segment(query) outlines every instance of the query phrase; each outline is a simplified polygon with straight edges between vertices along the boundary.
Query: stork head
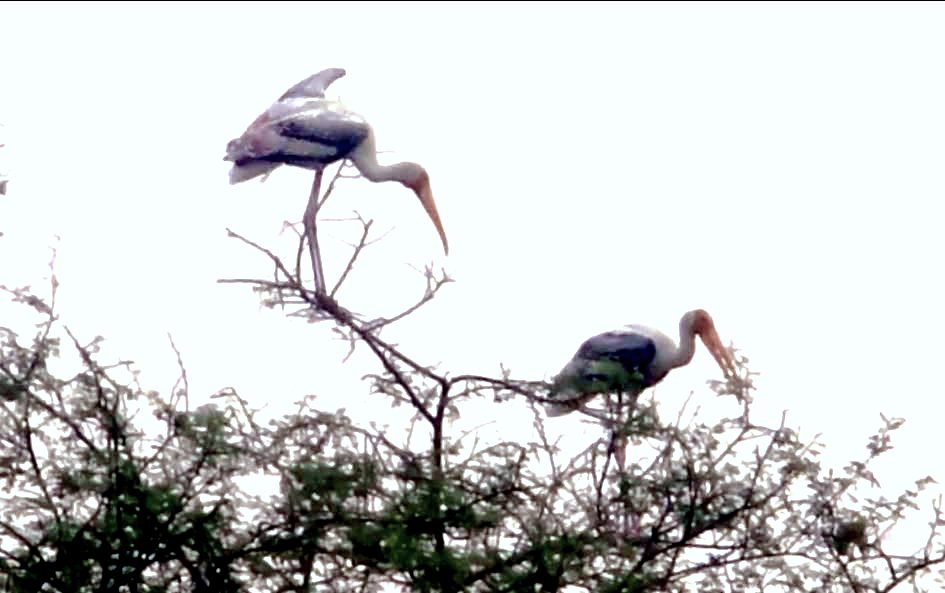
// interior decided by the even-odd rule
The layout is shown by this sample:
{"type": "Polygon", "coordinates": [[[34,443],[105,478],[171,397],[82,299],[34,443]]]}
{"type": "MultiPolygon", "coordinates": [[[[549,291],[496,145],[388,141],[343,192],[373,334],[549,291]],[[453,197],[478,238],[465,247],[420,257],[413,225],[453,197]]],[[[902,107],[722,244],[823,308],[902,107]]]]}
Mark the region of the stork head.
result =
{"type": "Polygon", "coordinates": [[[413,163],[405,163],[404,165],[410,169],[405,174],[399,177],[404,185],[414,191],[424,208],[436,228],[444,248],[444,253],[448,255],[448,241],[439,216],[433,195],[428,174],[424,168],[413,163]]]}
{"type": "Polygon", "coordinates": [[[733,376],[737,374],[734,361],[730,353],[723,345],[715,328],[714,321],[706,311],[701,309],[697,309],[687,313],[684,319],[690,326],[694,334],[699,336],[703,343],[712,355],[726,376],[733,376]]]}

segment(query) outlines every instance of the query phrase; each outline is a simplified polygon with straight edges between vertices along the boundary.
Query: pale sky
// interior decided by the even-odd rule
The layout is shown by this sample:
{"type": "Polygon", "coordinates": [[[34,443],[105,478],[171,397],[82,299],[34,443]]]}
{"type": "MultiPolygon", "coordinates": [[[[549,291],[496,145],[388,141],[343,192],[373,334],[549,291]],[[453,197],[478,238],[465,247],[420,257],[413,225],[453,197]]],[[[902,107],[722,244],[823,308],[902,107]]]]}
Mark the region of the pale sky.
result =
{"type": "MultiPolygon", "coordinates": [[[[502,362],[523,379],[546,379],[559,370],[586,336],[627,323],[653,324],[675,338],[682,313],[698,306],[713,314],[721,337],[743,351],[758,377],[757,411],[775,422],[783,409],[805,436],[821,432],[839,460],[860,457],[881,413],[907,418],[887,470],[894,488],[930,473],[945,483],[941,455],[927,453],[941,441],[942,271],[945,140],[945,4],[941,3],[445,3],[198,3],[14,3],[0,5],[0,130],[7,144],[0,169],[11,176],[7,197],[0,199],[0,283],[40,283],[51,244],[59,247],[60,313],[82,335],[104,334],[117,355],[134,358],[153,387],[166,390],[173,383],[174,359],[165,339],[169,331],[183,352],[196,396],[232,385],[258,405],[287,406],[306,393],[322,394],[328,408],[365,406],[364,359],[341,365],[347,346],[334,342],[327,325],[312,326],[261,309],[248,288],[215,283],[220,278],[269,276],[265,259],[225,235],[227,226],[264,244],[292,251],[281,222],[300,219],[312,174],[283,168],[266,181],[229,186],[224,147],[285,89],[324,67],[348,70],[328,91],[373,123],[385,161],[414,160],[428,169],[451,247],[447,258],[417,200],[401,186],[349,180],[330,203],[331,216],[349,216],[355,208],[390,235],[368,254],[342,301],[366,314],[383,315],[402,309],[424,288],[414,267],[433,261],[456,279],[431,305],[386,335],[419,361],[441,362],[453,373],[497,373],[502,362]]],[[[694,388],[708,408],[731,414],[703,385],[721,373],[701,344],[694,361],[656,388],[661,401],[678,401],[694,388]]],[[[341,261],[357,228],[325,228],[332,262],[341,261]]],[[[521,405],[500,412],[505,423],[531,422],[521,405]]],[[[577,420],[555,420],[567,432],[577,420]]]]}

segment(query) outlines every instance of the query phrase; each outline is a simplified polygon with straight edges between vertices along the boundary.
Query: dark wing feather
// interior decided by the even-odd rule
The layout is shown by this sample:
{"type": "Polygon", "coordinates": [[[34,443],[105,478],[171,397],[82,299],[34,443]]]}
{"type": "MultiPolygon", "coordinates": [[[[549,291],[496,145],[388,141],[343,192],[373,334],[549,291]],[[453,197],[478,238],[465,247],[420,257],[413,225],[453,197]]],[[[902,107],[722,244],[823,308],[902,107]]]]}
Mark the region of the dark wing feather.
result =
{"type": "Polygon", "coordinates": [[[642,373],[654,361],[656,354],[656,346],[650,338],[639,334],[626,332],[606,332],[593,337],[585,341],[578,350],[576,357],[584,360],[595,361],[607,360],[619,363],[629,372],[638,371],[642,373]]]}
{"type": "Polygon", "coordinates": [[[614,331],[600,334],[583,342],[571,360],[553,380],[549,396],[561,399],[560,405],[550,405],[549,414],[558,415],[569,411],[580,405],[598,393],[621,390],[638,391],[647,385],[649,380],[648,368],[656,356],[656,344],[646,336],[628,332],[614,331]]]}
{"type": "Polygon", "coordinates": [[[303,114],[297,117],[290,117],[276,123],[279,133],[284,137],[333,147],[337,152],[338,158],[342,158],[348,154],[369,136],[370,130],[368,124],[335,112],[324,110],[320,110],[313,114],[303,114]]]}

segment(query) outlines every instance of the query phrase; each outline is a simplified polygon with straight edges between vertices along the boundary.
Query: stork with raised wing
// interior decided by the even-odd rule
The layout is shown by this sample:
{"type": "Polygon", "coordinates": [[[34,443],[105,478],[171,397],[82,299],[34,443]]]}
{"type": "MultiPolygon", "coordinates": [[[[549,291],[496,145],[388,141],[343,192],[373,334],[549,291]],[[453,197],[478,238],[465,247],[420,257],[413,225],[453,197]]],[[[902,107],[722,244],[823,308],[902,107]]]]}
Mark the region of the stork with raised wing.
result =
{"type": "Polygon", "coordinates": [[[421,165],[411,162],[401,162],[386,166],[378,163],[373,129],[363,118],[340,103],[326,98],[324,93],[332,83],[346,74],[343,68],[330,68],[314,74],[290,88],[249,126],[241,136],[228,142],[225,161],[234,162],[230,172],[230,183],[235,184],[269,174],[282,165],[292,166],[310,170],[321,170],[333,163],[347,158],[365,178],[373,182],[395,181],[413,190],[436,228],[446,254],[449,250],[447,238],[436,207],[428,173],[421,165]]]}

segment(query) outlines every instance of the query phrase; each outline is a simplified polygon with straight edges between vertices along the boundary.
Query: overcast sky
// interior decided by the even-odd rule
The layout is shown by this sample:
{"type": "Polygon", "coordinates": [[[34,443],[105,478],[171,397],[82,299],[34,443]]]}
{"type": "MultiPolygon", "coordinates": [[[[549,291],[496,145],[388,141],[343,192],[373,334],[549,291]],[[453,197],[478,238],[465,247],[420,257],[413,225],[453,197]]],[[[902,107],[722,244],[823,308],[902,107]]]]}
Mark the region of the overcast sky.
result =
{"type": "MultiPolygon", "coordinates": [[[[342,300],[369,315],[385,315],[407,306],[424,286],[414,267],[433,261],[456,278],[433,303],[387,335],[419,361],[441,362],[453,373],[496,373],[503,362],[520,378],[547,379],[564,364],[584,337],[628,322],[653,325],[676,337],[679,316],[697,306],[712,313],[723,341],[742,350],[757,373],[758,411],[775,420],[783,409],[808,437],[821,430],[842,459],[860,455],[881,413],[906,417],[893,476],[945,478],[940,455],[922,455],[941,438],[943,291],[942,271],[945,134],[945,6],[941,3],[442,3],[316,3],[4,4],[0,9],[0,120],[9,195],[0,201],[0,265],[4,284],[37,283],[53,243],[59,248],[60,312],[78,332],[106,335],[116,354],[136,359],[155,388],[170,388],[174,363],[166,333],[181,347],[197,395],[233,385],[252,401],[278,406],[310,392],[350,407],[364,391],[361,362],[339,364],[347,349],[328,330],[262,310],[248,288],[216,284],[219,278],[268,276],[265,259],[225,235],[227,226],[261,243],[291,250],[281,223],[300,219],[311,174],[282,168],[264,183],[228,184],[224,147],[289,86],[324,67],[344,67],[348,72],[329,91],[374,124],[383,161],[414,160],[428,169],[452,250],[444,258],[435,232],[413,195],[400,186],[349,180],[330,204],[330,216],[349,216],[355,208],[389,235],[367,256],[342,300]]],[[[701,344],[693,364],[675,372],[656,390],[662,402],[678,400],[720,374],[701,344]]],[[[325,248],[339,262],[358,229],[335,224],[325,248]]],[[[505,422],[530,421],[503,410],[505,422]]]]}

